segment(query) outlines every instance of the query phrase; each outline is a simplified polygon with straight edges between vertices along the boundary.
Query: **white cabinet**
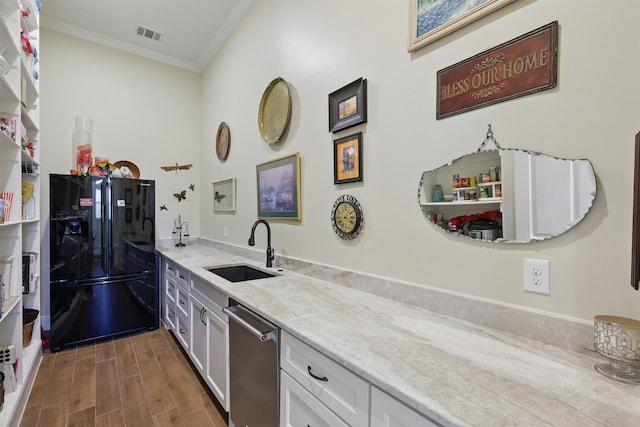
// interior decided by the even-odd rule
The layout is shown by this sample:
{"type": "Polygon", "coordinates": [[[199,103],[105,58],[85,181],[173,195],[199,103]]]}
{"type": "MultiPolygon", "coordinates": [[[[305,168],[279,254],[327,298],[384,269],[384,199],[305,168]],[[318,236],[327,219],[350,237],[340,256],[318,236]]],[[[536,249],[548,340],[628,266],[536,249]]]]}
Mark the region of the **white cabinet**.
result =
{"type": "MultiPolygon", "coordinates": [[[[280,347],[281,355],[281,382],[286,372],[293,379],[316,400],[318,405],[325,406],[347,424],[353,426],[368,426],[369,414],[369,384],[361,378],[324,355],[286,332],[282,330],[280,347]]],[[[284,401],[281,413],[290,413],[290,417],[297,417],[302,415],[296,414],[296,409],[287,407],[286,402],[294,402],[305,401],[307,406],[313,407],[305,394],[299,394],[295,400],[282,394],[280,398],[284,401]]],[[[313,424],[310,420],[299,425],[313,424]]],[[[287,393],[295,393],[295,389],[290,389],[287,393]]]]}
{"type": "Polygon", "coordinates": [[[309,426],[325,426],[420,427],[438,426],[438,424],[370,384],[355,374],[283,330],[281,334],[280,417],[280,427],[309,426]]]}
{"type": "Polygon", "coordinates": [[[190,309],[192,314],[190,331],[191,333],[189,354],[193,363],[202,376],[204,373],[204,369],[206,362],[207,338],[207,327],[206,310],[203,304],[194,297],[192,297],[190,301],[190,309]]]}
{"type": "Polygon", "coordinates": [[[347,427],[348,425],[341,420],[308,391],[304,388],[283,370],[281,374],[280,427],[295,427],[302,426],[327,427],[347,427]]]}
{"type": "Polygon", "coordinates": [[[414,427],[418,426],[422,427],[437,426],[441,425],[436,423],[432,420],[422,415],[376,387],[371,385],[371,427],[414,427]]]}
{"type": "Polygon", "coordinates": [[[190,337],[190,323],[189,318],[179,313],[176,313],[175,335],[179,342],[182,346],[187,352],[189,351],[190,337]]]}
{"type": "Polygon", "coordinates": [[[0,191],[8,201],[11,192],[12,203],[0,226],[0,272],[3,284],[0,288],[0,349],[13,348],[17,364],[2,364],[1,369],[15,372],[15,381],[4,380],[5,395],[3,408],[0,412],[0,427],[18,425],[27,401],[42,355],[40,335],[40,315],[34,322],[31,337],[23,337],[23,308],[40,310],[40,277],[41,237],[39,201],[40,187],[38,139],[39,135],[38,81],[34,76],[37,66],[33,48],[38,49],[38,11],[31,0],[0,0],[0,53],[10,66],[6,73],[0,73],[0,191]],[[36,256],[28,275],[23,276],[23,258],[24,254],[36,256]],[[22,199],[23,187],[31,193],[23,210],[22,199]],[[21,31],[26,41],[21,42],[21,31]]]}
{"type": "Polygon", "coordinates": [[[206,282],[195,277],[187,270],[178,264],[162,257],[162,278],[163,290],[162,294],[163,322],[167,329],[171,330],[223,408],[228,412],[229,408],[229,359],[228,318],[221,308],[228,306],[228,296],[206,282]]]}
{"type": "Polygon", "coordinates": [[[172,261],[162,258],[161,261],[161,267],[162,299],[161,303],[162,311],[162,320],[168,330],[173,330],[176,337],[184,349],[188,351],[190,343],[190,309],[189,305],[190,299],[188,288],[188,282],[185,280],[188,274],[180,268],[172,261]]]}
{"type": "Polygon", "coordinates": [[[191,277],[191,336],[190,357],[223,408],[227,411],[229,410],[229,355],[228,332],[228,320],[225,314],[222,319],[222,308],[228,305],[228,297],[201,280],[191,277]]]}

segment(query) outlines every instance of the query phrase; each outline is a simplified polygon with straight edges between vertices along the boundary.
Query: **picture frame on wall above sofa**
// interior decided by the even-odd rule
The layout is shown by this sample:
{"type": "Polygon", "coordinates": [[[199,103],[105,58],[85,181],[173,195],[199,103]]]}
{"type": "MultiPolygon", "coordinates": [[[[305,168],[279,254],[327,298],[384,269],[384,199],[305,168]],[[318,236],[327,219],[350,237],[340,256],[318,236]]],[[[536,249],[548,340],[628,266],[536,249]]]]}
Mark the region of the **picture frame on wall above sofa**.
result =
{"type": "Polygon", "coordinates": [[[220,181],[213,182],[213,212],[234,212],[236,209],[236,180],[232,178],[220,181]]]}
{"type": "Polygon", "coordinates": [[[363,132],[358,133],[334,140],[334,184],[339,184],[362,181],[363,180],[362,171],[362,152],[363,132]]]}
{"type": "Polygon", "coordinates": [[[517,0],[410,0],[409,21],[409,30],[408,51],[413,52],[501,8],[517,0]]]}
{"type": "Polygon", "coordinates": [[[335,132],[349,128],[356,125],[367,122],[367,79],[360,78],[329,94],[328,99],[329,121],[329,132],[335,132]]]}
{"type": "Polygon", "coordinates": [[[301,220],[301,202],[300,153],[293,154],[256,165],[257,195],[258,219],[282,219],[301,220]]]}

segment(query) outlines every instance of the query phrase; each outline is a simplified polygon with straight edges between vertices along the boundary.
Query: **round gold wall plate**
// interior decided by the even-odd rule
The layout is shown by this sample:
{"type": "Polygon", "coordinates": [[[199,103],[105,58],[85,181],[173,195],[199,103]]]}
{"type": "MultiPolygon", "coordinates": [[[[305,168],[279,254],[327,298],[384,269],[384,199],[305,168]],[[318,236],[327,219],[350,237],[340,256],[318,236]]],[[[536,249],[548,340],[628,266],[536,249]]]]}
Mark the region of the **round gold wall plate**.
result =
{"type": "Polygon", "coordinates": [[[221,122],[218,128],[216,140],[216,152],[217,156],[221,161],[226,160],[229,152],[230,140],[230,132],[229,128],[225,122],[221,122]]]}
{"type": "Polygon", "coordinates": [[[291,98],[288,86],[284,79],[278,77],[270,83],[264,92],[260,103],[258,115],[258,125],[261,136],[268,144],[278,143],[289,125],[291,114],[291,98]]]}

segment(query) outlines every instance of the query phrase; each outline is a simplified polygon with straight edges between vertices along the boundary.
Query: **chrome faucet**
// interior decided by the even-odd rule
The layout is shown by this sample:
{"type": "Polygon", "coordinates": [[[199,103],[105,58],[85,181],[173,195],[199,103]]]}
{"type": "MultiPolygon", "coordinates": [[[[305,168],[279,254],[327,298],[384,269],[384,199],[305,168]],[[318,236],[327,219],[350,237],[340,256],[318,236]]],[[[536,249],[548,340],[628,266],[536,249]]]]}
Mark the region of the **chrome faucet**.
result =
{"type": "Polygon", "coordinates": [[[261,223],[265,225],[267,230],[267,238],[266,261],[266,267],[272,267],[272,260],[274,260],[274,250],[271,246],[271,232],[270,227],[267,221],[262,219],[259,219],[253,224],[250,236],[248,240],[248,246],[255,246],[255,230],[257,226],[261,223]]]}

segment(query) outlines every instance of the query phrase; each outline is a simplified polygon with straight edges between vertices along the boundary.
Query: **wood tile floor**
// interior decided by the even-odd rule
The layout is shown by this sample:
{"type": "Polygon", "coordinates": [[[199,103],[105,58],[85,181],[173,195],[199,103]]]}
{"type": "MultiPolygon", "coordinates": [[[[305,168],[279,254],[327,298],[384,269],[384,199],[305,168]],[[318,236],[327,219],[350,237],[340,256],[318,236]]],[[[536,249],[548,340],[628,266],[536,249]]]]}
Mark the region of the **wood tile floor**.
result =
{"type": "Polygon", "coordinates": [[[21,423],[21,427],[95,426],[99,427],[124,426],[129,427],[152,426],[191,426],[227,427],[226,423],[212,397],[208,393],[172,336],[162,327],[157,330],[65,350],[55,353],[45,353],[21,423]]]}

